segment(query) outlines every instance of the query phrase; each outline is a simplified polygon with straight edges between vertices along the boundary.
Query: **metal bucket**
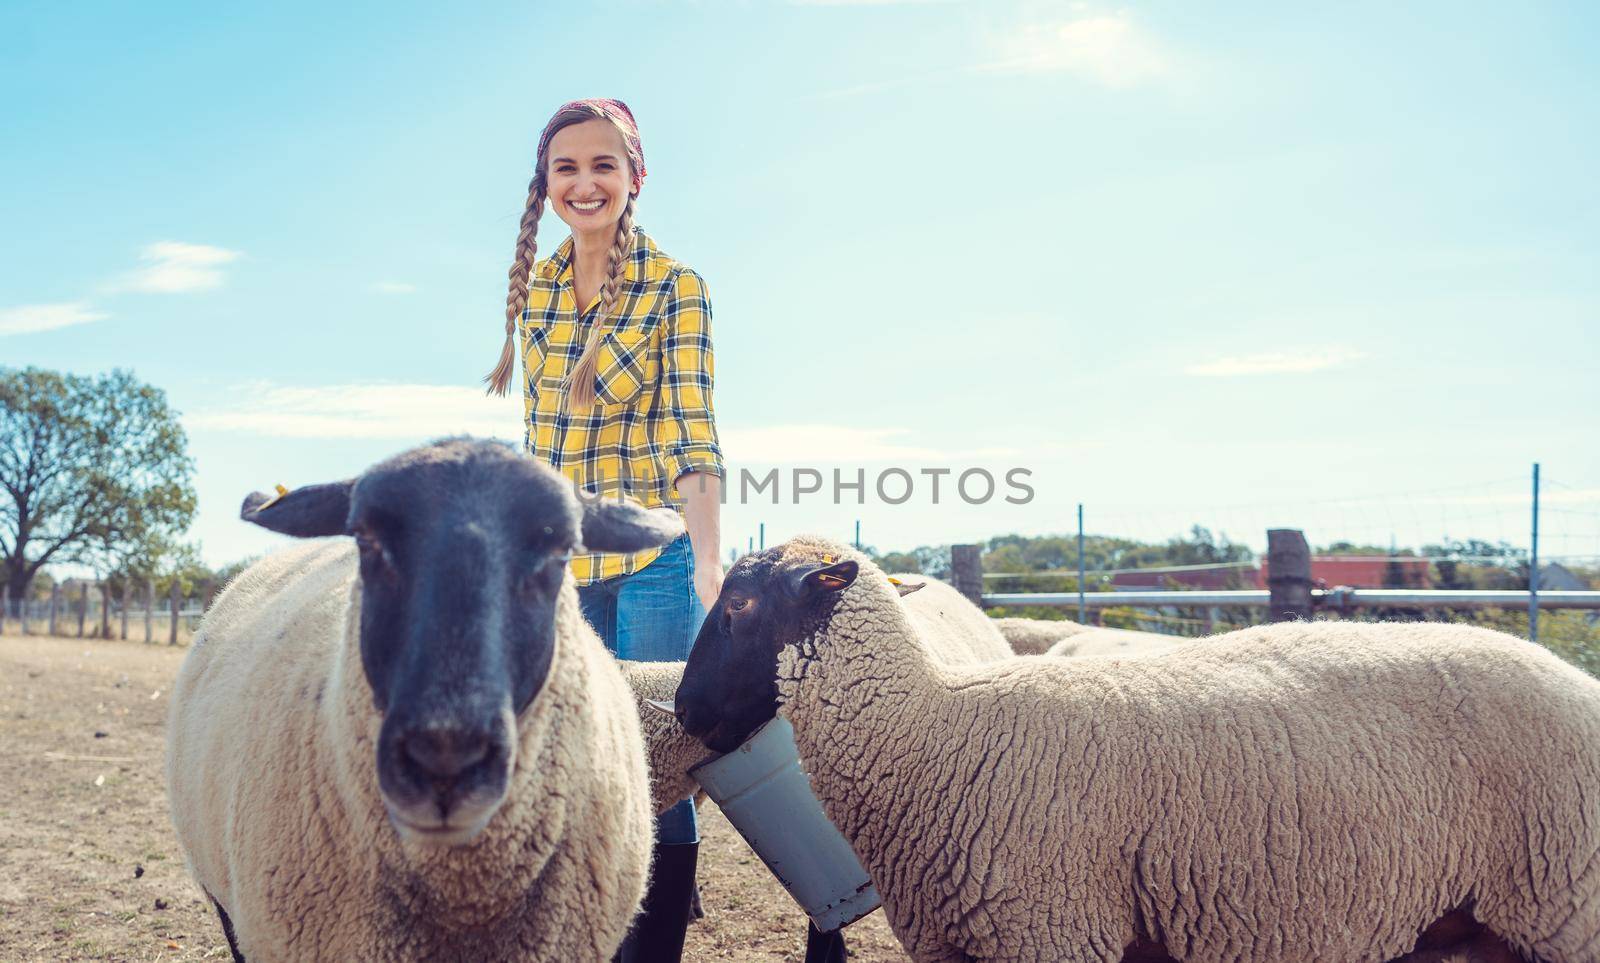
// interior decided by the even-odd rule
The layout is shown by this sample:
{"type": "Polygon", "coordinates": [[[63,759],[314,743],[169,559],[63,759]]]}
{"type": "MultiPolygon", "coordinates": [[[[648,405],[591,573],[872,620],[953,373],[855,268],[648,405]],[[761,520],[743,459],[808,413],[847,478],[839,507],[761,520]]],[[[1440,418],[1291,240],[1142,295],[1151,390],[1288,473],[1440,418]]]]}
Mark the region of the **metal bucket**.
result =
{"type": "Polygon", "coordinates": [[[800,764],[791,725],[780,716],[760,728],[736,750],[700,764],[689,771],[822,933],[836,930],[867,915],[882,904],[877,891],[846,840],[825,815],[800,764]]]}

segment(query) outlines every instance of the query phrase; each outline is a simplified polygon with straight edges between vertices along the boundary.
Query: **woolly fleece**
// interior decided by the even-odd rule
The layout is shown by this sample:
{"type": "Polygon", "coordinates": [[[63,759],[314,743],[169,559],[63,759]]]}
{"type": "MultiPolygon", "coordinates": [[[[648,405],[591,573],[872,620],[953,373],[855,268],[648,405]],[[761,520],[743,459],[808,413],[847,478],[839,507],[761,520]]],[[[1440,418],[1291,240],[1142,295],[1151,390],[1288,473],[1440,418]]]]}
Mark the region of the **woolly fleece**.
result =
{"type": "Polygon", "coordinates": [[[1119,656],[1137,655],[1168,651],[1179,647],[1184,640],[1178,637],[1159,634],[1109,628],[1097,628],[1059,640],[1047,650],[1046,654],[1053,657],[1119,656]]]}
{"type": "Polygon", "coordinates": [[[1053,620],[1011,617],[993,619],[997,629],[1016,655],[1040,655],[1062,640],[1093,630],[1094,627],[1067,620],[1053,620]]]}
{"type": "MultiPolygon", "coordinates": [[[[951,585],[921,574],[895,574],[903,588],[918,587],[901,599],[919,633],[934,657],[950,664],[970,664],[1008,658],[1014,654],[993,620],[951,585]]],[[[839,547],[830,543],[818,543],[827,546],[818,550],[846,558],[838,552],[839,547]]],[[[797,551],[808,544],[803,535],[789,542],[797,551]]],[[[864,561],[865,556],[851,550],[847,556],[864,561]]]]}
{"type": "Polygon", "coordinates": [[[633,693],[642,728],[648,765],[652,811],[658,814],[680,801],[695,795],[699,789],[697,782],[688,774],[688,770],[712,755],[702,743],[682,729],[675,717],[647,704],[650,700],[671,704],[681,679],[685,662],[638,662],[624,661],[619,663],[626,681],[633,693]]]}
{"type": "Polygon", "coordinates": [[[1049,654],[1063,656],[1118,654],[1162,648],[1175,644],[1173,637],[1155,633],[1085,625],[1069,620],[1052,620],[1009,617],[992,620],[1013,651],[1019,655],[1049,654]]]}
{"type": "Polygon", "coordinates": [[[1159,943],[1179,961],[1389,961],[1411,950],[1425,927],[1470,899],[1477,918],[1528,956],[1557,963],[1593,963],[1600,954],[1600,684],[1536,645],[1485,629],[1438,624],[1287,623],[1238,631],[1177,652],[1134,659],[1014,659],[984,666],[950,667],[930,662],[890,584],[868,563],[816,635],[785,647],[777,665],[782,714],[793,723],[800,756],[827,813],[853,845],[883,896],[889,923],[917,961],[1116,961],[1136,938],[1159,943]]]}
{"type": "Polygon", "coordinates": [[[558,597],[555,655],[544,687],[517,721],[519,743],[507,799],[477,838],[456,848],[402,841],[386,816],[377,788],[374,747],[381,722],[359,660],[359,582],[353,543],[340,539],[311,542],[270,556],[237,578],[217,600],[179,674],[170,718],[167,774],[174,824],[196,880],[231,916],[242,954],[254,963],[307,960],[606,960],[620,943],[644,891],[652,844],[647,775],[638,719],[620,671],[581,617],[570,574],[558,597]]]}

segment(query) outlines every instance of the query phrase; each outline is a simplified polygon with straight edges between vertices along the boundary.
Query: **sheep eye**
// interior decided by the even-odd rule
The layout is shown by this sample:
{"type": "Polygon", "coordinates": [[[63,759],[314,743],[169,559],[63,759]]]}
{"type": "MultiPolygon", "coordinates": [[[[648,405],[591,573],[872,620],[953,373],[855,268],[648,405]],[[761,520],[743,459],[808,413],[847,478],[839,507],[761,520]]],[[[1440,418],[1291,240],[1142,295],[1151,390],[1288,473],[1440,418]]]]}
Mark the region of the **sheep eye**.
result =
{"type": "Polygon", "coordinates": [[[393,574],[392,560],[382,541],[370,532],[361,531],[356,533],[356,541],[360,560],[364,568],[371,573],[393,574]]]}
{"type": "Polygon", "coordinates": [[[533,564],[522,577],[520,589],[524,592],[533,592],[541,588],[551,590],[558,589],[570,559],[570,553],[563,552],[546,556],[533,564]]]}
{"type": "Polygon", "coordinates": [[[742,611],[748,607],[749,600],[745,598],[736,596],[730,599],[728,606],[731,611],[742,611]]]}

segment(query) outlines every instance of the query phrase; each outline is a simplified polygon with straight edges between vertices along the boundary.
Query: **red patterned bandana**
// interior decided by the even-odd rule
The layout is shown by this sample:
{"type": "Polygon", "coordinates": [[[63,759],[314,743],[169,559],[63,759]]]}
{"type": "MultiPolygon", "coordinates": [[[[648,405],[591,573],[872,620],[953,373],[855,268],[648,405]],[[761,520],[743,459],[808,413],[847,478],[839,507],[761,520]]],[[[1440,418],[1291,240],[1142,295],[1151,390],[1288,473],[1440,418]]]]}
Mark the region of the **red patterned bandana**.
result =
{"type": "MultiPolygon", "coordinates": [[[[565,103],[557,110],[556,116],[570,109],[588,107],[596,109],[620,128],[623,135],[632,171],[632,191],[635,195],[640,191],[646,172],[638,126],[629,108],[620,100],[601,98],[592,98],[565,103]]],[[[542,133],[539,142],[536,156],[541,159],[545,157],[547,147],[553,134],[554,116],[542,133]]]]}

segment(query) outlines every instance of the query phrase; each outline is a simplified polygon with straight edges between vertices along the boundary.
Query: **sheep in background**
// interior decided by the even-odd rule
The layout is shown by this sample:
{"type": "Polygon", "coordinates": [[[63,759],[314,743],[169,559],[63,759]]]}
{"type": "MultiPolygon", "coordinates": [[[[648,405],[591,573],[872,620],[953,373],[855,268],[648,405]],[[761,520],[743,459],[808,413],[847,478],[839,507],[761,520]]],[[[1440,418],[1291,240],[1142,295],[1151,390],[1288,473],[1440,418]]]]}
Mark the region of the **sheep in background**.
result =
{"type": "MultiPolygon", "coordinates": [[[[921,637],[936,659],[952,664],[970,664],[1007,658],[1015,654],[995,622],[951,585],[928,576],[909,574],[897,574],[888,576],[906,603],[907,610],[918,626],[921,637]]],[[[805,535],[790,542],[795,545],[805,544],[805,535]]]]}
{"type": "Polygon", "coordinates": [[[1042,655],[1059,642],[1090,630],[1094,628],[1069,620],[1054,620],[1012,617],[993,619],[996,627],[1016,655],[1042,655]]]}
{"type": "Polygon", "coordinates": [[[1015,659],[979,666],[946,666],[931,659],[893,588],[870,561],[814,538],[743,559],[729,571],[714,617],[693,648],[675,703],[684,727],[721,752],[734,748],[763,720],[747,713],[739,694],[771,683],[823,808],[854,846],[881,894],[892,929],[917,961],[1215,961],[1392,960],[1422,947],[1424,933],[1453,913],[1488,928],[1473,944],[1446,948],[1465,958],[1504,939],[1526,957],[1552,963],[1591,963],[1600,958],[1600,821],[1590,813],[1600,795],[1600,684],[1536,645],[1476,627],[1433,624],[1285,623],[1212,637],[1202,646],[1134,659],[1015,659]]]}
{"type": "Polygon", "coordinates": [[[624,661],[619,663],[625,680],[632,692],[641,721],[648,767],[652,811],[658,813],[699,792],[698,785],[687,771],[711,755],[701,742],[684,731],[672,714],[671,703],[682,676],[685,662],[644,662],[624,661]]]}
{"type": "Polygon", "coordinates": [[[174,824],[194,877],[216,905],[235,951],[255,960],[605,960],[619,945],[643,893],[651,850],[652,823],[639,721],[620,670],[582,618],[566,560],[573,549],[632,551],[668,542],[682,531],[677,516],[618,501],[580,502],[568,480],[502,444],[452,438],[396,456],[349,482],[303,487],[274,499],[251,495],[241,512],[244,519],[293,536],[345,536],[277,552],[248,569],[218,598],[178,676],[169,725],[167,774],[174,824]]]}
{"type": "Polygon", "coordinates": [[[1064,656],[1111,654],[1128,654],[1166,648],[1183,641],[1178,638],[1157,633],[1085,625],[1074,621],[1007,617],[992,620],[1012,650],[1019,655],[1046,654],[1064,656]]]}
{"type": "Polygon", "coordinates": [[[1052,645],[1044,654],[1054,657],[1121,656],[1166,652],[1182,646],[1187,640],[1181,637],[1145,632],[1108,628],[1095,628],[1064,638],[1052,645]]]}

